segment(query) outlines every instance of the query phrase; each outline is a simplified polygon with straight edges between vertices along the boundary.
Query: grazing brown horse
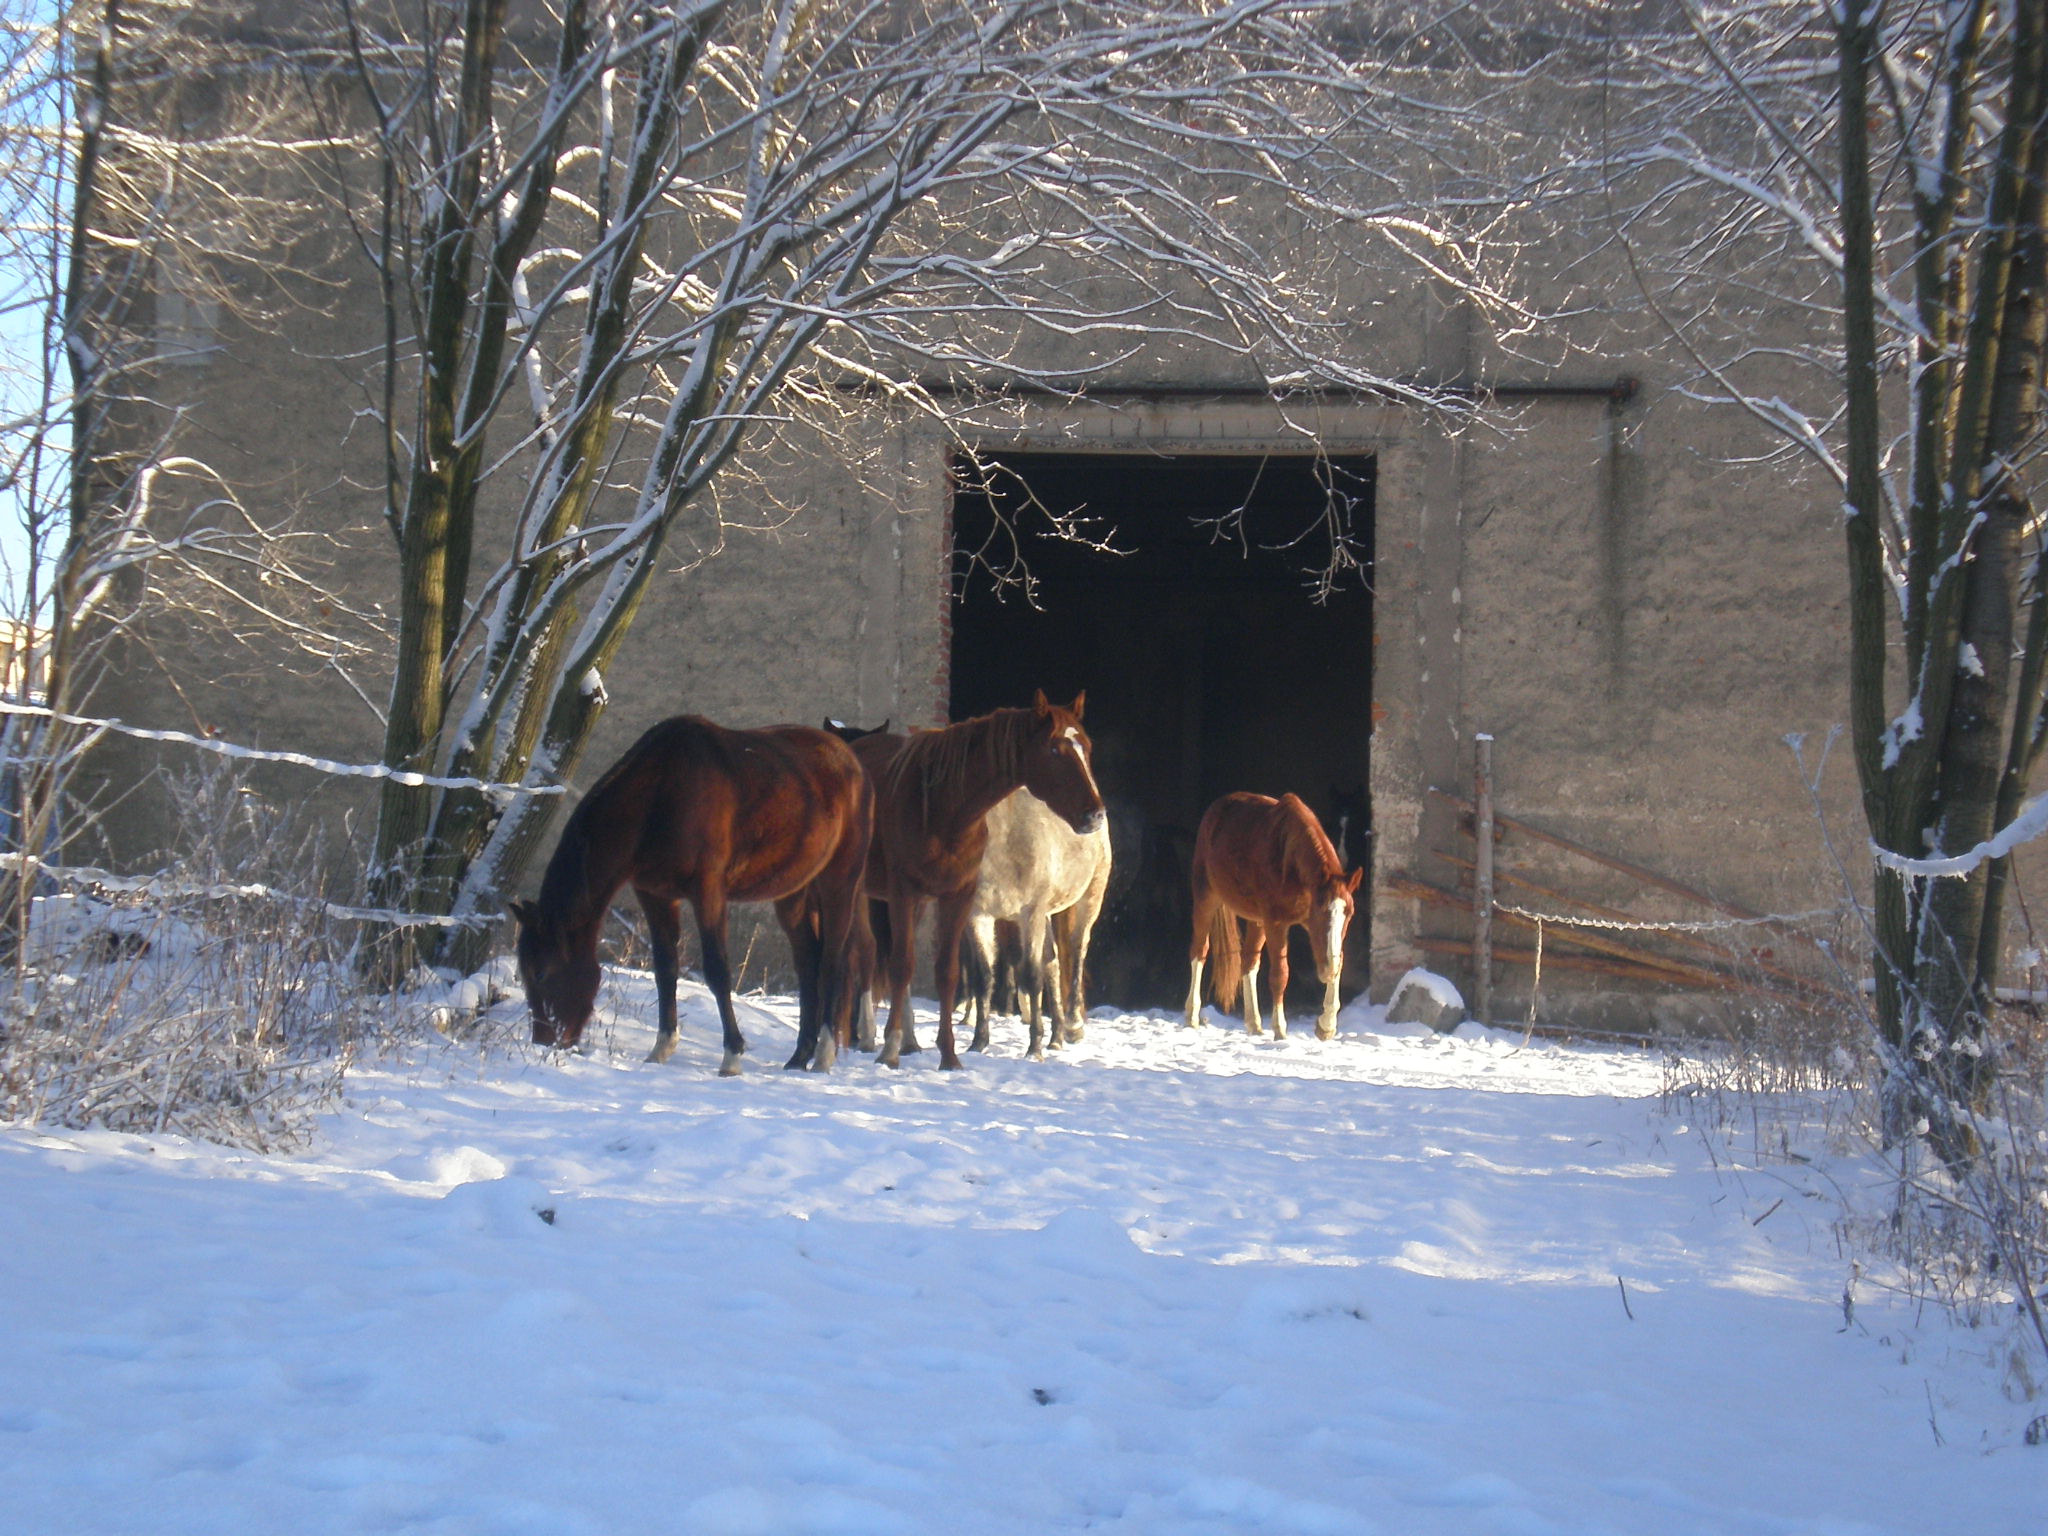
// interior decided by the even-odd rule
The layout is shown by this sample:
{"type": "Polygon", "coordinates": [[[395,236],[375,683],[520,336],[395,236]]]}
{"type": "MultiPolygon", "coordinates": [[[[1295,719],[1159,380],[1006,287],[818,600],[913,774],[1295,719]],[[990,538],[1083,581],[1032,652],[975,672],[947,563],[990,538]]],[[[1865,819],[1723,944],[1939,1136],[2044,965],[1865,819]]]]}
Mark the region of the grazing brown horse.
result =
{"type": "Polygon", "coordinates": [[[1106,817],[1090,764],[1092,746],[1081,725],[1085,692],[1066,707],[1052,705],[1040,691],[1032,707],[1002,710],[958,724],[905,736],[875,733],[852,743],[876,790],[875,830],[867,869],[868,894],[888,906],[885,971],[891,1003],[880,1062],[891,1067],[916,1046],[909,1000],[918,916],[927,901],[936,902],[936,970],[940,1005],[939,1049],[942,1069],[959,1069],[952,1018],[959,977],[959,941],[972,905],[988,836],[985,819],[991,807],[1019,788],[1026,788],[1077,833],[1091,833],[1106,817]]]}
{"type": "Polygon", "coordinates": [[[833,1029],[849,993],[848,958],[859,909],[872,829],[873,799],[865,773],[847,745],[826,732],[795,725],[734,731],[688,715],[656,724],[591,787],[566,824],[535,901],[510,903],[518,924],[518,961],[537,1044],[574,1047],[588,1022],[599,982],[597,937],[610,901],[623,885],[632,884],[648,923],[659,1002],[659,1035],[648,1060],[665,1062],[676,1050],[678,957],[682,900],[690,900],[697,919],[705,979],[715,995],[723,1028],[722,1075],[737,1075],[745,1045],[733,1009],[727,931],[728,903],[770,901],[790,941],[799,982],[800,1031],[790,1066],[832,1064],[833,1029]]]}
{"type": "Polygon", "coordinates": [[[1214,802],[1205,814],[1196,837],[1192,877],[1193,909],[1187,1024],[1199,1026],[1201,980],[1212,946],[1217,953],[1211,995],[1227,1008],[1242,984],[1243,1015],[1249,1034],[1261,1034],[1257,989],[1262,949],[1271,959],[1270,999],[1274,1038],[1287,1036],[1282,1002],[1288,978],[1287,941],[1292,925],[1306,926],[1325,995],[1315,1032],[1320,1040],[1334,1038],[1343,942],[1353,911],[1362,869],[1345,874],[1342,863],[1317,819],[1293,793],[1276,799],[1249,793],[1231,793],[1214,802]],[[1237,924],[1245,922],[1241,949],[1237,924]]]}

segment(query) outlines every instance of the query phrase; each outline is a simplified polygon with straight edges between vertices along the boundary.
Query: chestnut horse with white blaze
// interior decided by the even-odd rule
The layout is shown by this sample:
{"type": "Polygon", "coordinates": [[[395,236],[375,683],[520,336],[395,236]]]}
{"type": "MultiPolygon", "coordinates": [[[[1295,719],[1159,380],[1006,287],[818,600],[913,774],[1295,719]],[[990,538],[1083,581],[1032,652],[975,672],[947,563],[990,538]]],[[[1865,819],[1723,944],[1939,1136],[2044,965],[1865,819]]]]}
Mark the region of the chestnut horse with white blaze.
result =
{"type": "Polygon", "coordinates": [[[799,986],[800,1037],[788,1067],[830,1068],[836,1028],[852,992],[849,959],[857,927],[866,931],[860,906],[873,823],[873,794],[852,750],[828,732],[793,725],[735,731],[694,716],[672,718],[649,729],[591,788],[570,816],[535,901],[509,904],[518,922],[518,961],[537,1044],[574,1047],[588,1022],[599,983],[597,937],[613,895],[630,882],[647,918],[658,995],[659,1030],[649,1061],[669,1060],[677,1045],[677,983],[682,901],[695,908],[705,980],[715,995],[723,1031],[722,1075],[737,1075],[745,1045],[733,1008],[727,930],[729,903],[771,901],[791,944],[799,986]]]}
{"type": "Polygon", "coordinates": [[[1241,985],[1243,1015],[1249,1034],[1261,1034],[1257,987],[1263,952],[1271,958],[1269,992],[1274,1038],[1286,1038],[1283,998],[1288,978],[1287,939],[1293,925],[1306,927],[1325,994],[1315,1031],[1319,1040],[1334,1038],[1343,947],[1363,870],[1347,873],[1319,821],[1294,794],[1275,798],[1243,792],[1223,796],[1206,811],[1196,837],[1192,879],[1193,901],[1190,984],[1185,1011],[1189,1027],[1200,1026],[1200,993],[1205,963],[1215,951],[1212,996],[1227,1009],[1241,985]],[[1244,924],[1241,946],[1238,921],[1244,924]]]}
{"type": "Polygon", "coordinates": [[[1029,708],[1004,709],[967,721],[905,737],[884,733],[865,736],[851,746],[873,781],[877,814],[866,879],[870,898],[888,905],[888,946],[880,965],[889,986],[890,1010],[879,1062],[892,1067],[916,1046],[909,1001],[918,918],[926,901],[936,904],[936,950],[934,961],[940,1004],[939,1049],[942,1069],[962,1066],[954,1044],[953,1011],[958,988],[960,936],[968,920],[988,839],[986,817],[993,806],[1019,788],[1027,789],[1076,833],[1090,834],[1107,819],[1090,763],[1093,748],[1082,726],[1085,692],[1067,706],[1052,705],[1040,690],[1029,708]]]}

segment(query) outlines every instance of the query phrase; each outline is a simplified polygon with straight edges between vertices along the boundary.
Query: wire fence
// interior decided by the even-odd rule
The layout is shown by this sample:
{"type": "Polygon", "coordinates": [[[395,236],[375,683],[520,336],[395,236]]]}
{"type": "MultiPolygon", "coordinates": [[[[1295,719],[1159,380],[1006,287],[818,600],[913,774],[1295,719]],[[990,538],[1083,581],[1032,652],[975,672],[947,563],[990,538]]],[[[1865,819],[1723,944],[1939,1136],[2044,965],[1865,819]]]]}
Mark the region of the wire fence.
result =
{"type": "MultiPolygon", "coordinates": [[[[233,762],[284,765],[330,776],[389,782],[406,787],[475,791],[504,806],[520,796],[562,796],[567,786],[556,784],[515,784],[469,777],[428,774],[374,763],[351,763],[300,752],[258,748],[192,732],[135,726],[116,719],[71,714],[17,698],[0,698],[0,719],[10,727],[0,734],[0,757],[4,757],[8,824],[19,825],[14,800],[19,792],[19,749],[11,728],[15,720],[40,719],[93,732],[189,748],[233,762]]],[[[157,899],[216,900],[239,899],[266,900],[339,920],[375,923],[394,929],[487,927],[496,919],[482,914],[424,915],[391,908],[361,906],[291,893],[263,883],[191,882],[164,872],[142,875],[121,874],[98,866],[57,863],[26,852],[0,854],[0,869],[32,873],[67,888],[157,899]]]]}

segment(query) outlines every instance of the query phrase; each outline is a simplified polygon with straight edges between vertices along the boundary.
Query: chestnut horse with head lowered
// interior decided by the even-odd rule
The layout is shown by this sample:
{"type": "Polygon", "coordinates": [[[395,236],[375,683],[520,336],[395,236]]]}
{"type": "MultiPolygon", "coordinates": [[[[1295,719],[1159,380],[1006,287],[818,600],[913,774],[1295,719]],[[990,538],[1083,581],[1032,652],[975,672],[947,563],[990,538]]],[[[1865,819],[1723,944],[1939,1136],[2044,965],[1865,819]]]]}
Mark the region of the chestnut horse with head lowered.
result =
{"type": "Polygon", "coordinates": [[[874,802],[866,775],[848,747],[830,733],[796,725],[733,731],[698,717],[675,717],[650,728],[592,787],[569,818],[535,901],[510,903],[518,924],[518,963],[539,1045],[575,1046],[590,1016],[599,982],[597,938],[612,896],[630,882],[647,918],[659,1001],[659,1032],[649,1060],[666,1061],[676,1049],[678,956],[683,900],[695,908],[705,980],[715,996],[723,1029],[722,1075],[736,1075],[745,1046],[732,1005],[727,919],[730,903],[771,901],[791,944],[799,986],[801,1031],[789,1066],[832,1064],[833,1028],[850,996],[849,951],[860,913],[874,802]]]}
{"type": "Polygon", "coordinates": [[[1090,833],[1106,816],[1091,768],[1092,746],[1081,724],[1085,693],[1066,706],[1052,705],[1040,691],[1031,707],[998,710],[976,719],[904,737],[879,732],[852,744],[876,787],[875,831],[868,866],[868,895],[888,905],[888,948],[882,964],[890,988],[890,1011],[880,1062],[894,1067],[903,1052],[917,1050],[909,1004],[918,917],[927,900],[936,904],[936,970],[940,1005],[939,1045],[942,1068],[958,1069],[952,1017],[959,979],[959,941],[973,902],[988,835],[985,819],[993,806],[1019,788],[1027,789],[1077,833],[1090,833]]]}
{"type": "Polygon", "coordinates": [[[1347,873],[1318,820],[1297,797],[1234,793],[1217,800],[1206,812],[1197,833],[1192,874],[1193,908],[1187,1024],[1200,1025],[1200,987],[1206,960],[1215,952],[1212,995],[1227,1008],[1242,987],[1243,1015],[1249,1034],[1261,1034],[1257,987],[1262,951],[1271,959],[1269,992],[1274,1037],[1286,1038],[1283,998],[1288,978],[1287,943],[1291,926],[1306,926],[1325,995],[1315,1029],[1319,1039],[1334,1038],[1343,947],[1362,870],[1347,873]]]}

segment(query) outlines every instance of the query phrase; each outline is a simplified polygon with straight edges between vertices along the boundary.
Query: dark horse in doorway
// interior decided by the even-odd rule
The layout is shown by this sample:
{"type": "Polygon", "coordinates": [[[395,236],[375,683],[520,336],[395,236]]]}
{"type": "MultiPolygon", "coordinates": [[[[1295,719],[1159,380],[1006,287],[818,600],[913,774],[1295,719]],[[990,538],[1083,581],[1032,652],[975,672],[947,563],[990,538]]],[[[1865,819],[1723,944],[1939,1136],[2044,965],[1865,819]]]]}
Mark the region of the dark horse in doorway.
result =
{"type": "Polygon", "coordinates": [[[887,947],[880,966],[889,986],[890,1008],[880,1061],[894,1067],[903,1052],[917,1050],[909,1002],[917,922],[926,901],[936,904],[935,964],[940,1006],[939,1046],[942,1069],[959,1069],[952,1015],[958,987],[960,938],[972,906],[988,836],[985,817],[993,806],[1019,788],[1027,789],[1077,833],[1091,833],[1106,817],[1091,767],[1092,746],[1081,724],[1086,693],[1067,706],[1052,705],[1040,691],[1031,707],[1006,709],[946,727],[902,736],[876,732],[852,743],[875,785],[875,831],[867,869],[868,895],[887,906],[887,947]]]}
{"type": "Polygon", "coordinates": [[[1299,798],[1236,793],[1219,798],[1206,812],[1197,833],[1192,872],[1193,908],[1187,1024],[1199,1026],[1201,984],[1205,962],[1214,951],[1213,997],[1227,1008],[1242,987],[1242,1012],[1249,1034],[1261,1034],[1257,987],[1263,949],[1270,962],[1269,992],[1274,1037],[1286,1038],[1283,998],[1288,978],[1287,941],[1291,926],[1306,926],[1325,995],[1315,1029],[1319,1040],[1334,1038],[1343,947],[1362,870],[1348,874],[1320,823],[1299,798]]]}
{"type": "Polygon", "coordinates": [[[745,1047],[732,1004],[727,924],[729,903],[771,901],[791,944],[799,986],[801,1030],[790,1066],[832,1064],[834,1028],[850,995],[849,962],[873,824],[873,795],[851,749],[829,733],[797,725],[732,731],[698,717],[674,717],[651,728],[592,787],[569,818],[535,901],[510,904],[518,923],[518,961],[538,1045],[576,1046],[590,1017],[599,981],[597,937],[612,896],[630,882],[647,918],[659,1001],[659,1032],[649,1060],[666,1061],[676,1049],[678,956],[683,900],[695,908],[705,980],[715,995],[723,1029],[722,1075],[737,1074],[745,1047]]]}

